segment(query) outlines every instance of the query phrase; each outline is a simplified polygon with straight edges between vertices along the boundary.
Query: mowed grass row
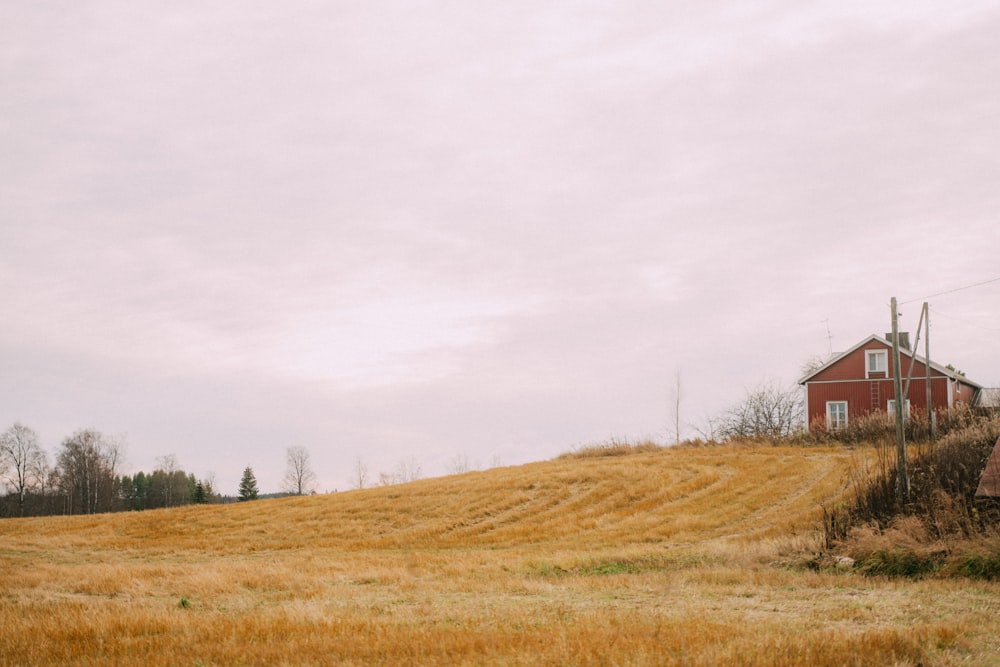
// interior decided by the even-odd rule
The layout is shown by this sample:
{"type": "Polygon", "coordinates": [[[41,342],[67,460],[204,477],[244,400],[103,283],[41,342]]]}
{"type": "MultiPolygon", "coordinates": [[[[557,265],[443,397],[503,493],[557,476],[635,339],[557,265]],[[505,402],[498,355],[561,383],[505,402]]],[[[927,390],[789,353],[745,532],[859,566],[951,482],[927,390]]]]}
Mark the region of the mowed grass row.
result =
{"type": "Polygon", "coordinates": [[[836,501],[859,454],[838,449],[721,447],[666,450],[603,458],[572,458],[330,495],[113,515],[12,520],[0,523],[0,660],[4,664],[532,664],[827,664],[995,664],[1000,654],[1000,591],[995,584],[946,581],[904,582],[862,578],[849,572],[818,572],[796,565],[821,545],[821,503],[836,501]]]}
{"type": "Polygon", "coordinates": [[[845,471],[855,453],[836,450],[720,447],[701,449],[680,449],[610,458],[571,458],[335,494],[255,502],[228,506],[190,506],[163,511],[79,517],[55,517],[0,523],[0,535],[15,539],[21,547],[67,546],[88,549],[135,549],[144,556],[152,550],[211,552],[217,554],[309,548],[362,549],[563,546],[579,549],[631,544],[685,544],[725,538],[787,533],[789,529],[814,530],[821,503],[835,498],[844,487],[845,471]]]}

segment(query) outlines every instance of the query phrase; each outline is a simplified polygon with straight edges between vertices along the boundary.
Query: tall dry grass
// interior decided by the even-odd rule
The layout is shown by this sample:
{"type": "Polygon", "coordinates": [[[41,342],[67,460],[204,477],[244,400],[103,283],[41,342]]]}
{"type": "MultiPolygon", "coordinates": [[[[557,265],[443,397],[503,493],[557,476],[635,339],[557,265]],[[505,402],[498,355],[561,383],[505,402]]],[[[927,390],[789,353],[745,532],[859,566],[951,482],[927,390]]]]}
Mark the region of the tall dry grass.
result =
{"type": "Polygon", "coordinates": [[[936,574],[974,576],[1000,580],[1000,514],[995,503],[977,501],[975,493],[988,458],[1000,436],[1000,421],[989,415],[976,416],[969,411],[960,411],[951,431],[935,442],[924,441],[909,445],[907,460],[910,485],[904,497],[900,499],[897,489],[897,460],[895,443],[882,438],[871,450],[872,454],[850,469],[850,493],[840,502],[825,508],[825,527],[827,548],[845,551],[862,562],[862,569],[873,573],[918,576],[936,574]]]}
{"type": "MultiPolygon", "coordinates": [[[[843,443],[869,446],[895,442],[895,417],[879,409],[870,413],[851,419],[846,427],[828,431],[825,417],[821,416],[810,422],[808,432],[800,433],[796,438],[799,442],[827,444],[843,443]]],[[[935,438],[942,438],[984,422],[997,421],[996,410],[971,408],[964,406],[934,410],[935,438]]],[[[927,411],[915,407],[904,423],[904,436],[908,443],[928,443],[932,440],[927,411]]]]}
{"type": "Polygon", "coordinates": [[[905,586],[838,571],[813,571],[800,564],[822,546],[821,505],[841,497],[852,454],[841,449],[728,446],[630,452],[615,456],[585,456],[332,495],[99,516],[0,521],[0,661],[4,664],[298,665],[305,664],[759,665],[992,664],[1000,631],[1000,588],[986,581],[970,587],[954,581],[915,581],[905,586]]]}

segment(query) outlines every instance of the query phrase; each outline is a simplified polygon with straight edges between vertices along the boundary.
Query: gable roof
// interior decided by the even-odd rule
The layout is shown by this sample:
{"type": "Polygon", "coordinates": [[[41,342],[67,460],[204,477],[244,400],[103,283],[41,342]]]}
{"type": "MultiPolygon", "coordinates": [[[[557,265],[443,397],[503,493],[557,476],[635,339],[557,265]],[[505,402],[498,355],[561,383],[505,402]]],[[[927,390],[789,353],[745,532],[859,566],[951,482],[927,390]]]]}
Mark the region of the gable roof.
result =
{"type": "MultiPolygon", "coordinates": [[[[836,355],[828,361],[799,380],[798,384],[803,385],[811,379],[856,351],[874,342],[880,343],[888,349],[892,348],[892,344],[883,337],[876,334],[872,334],[846,351],[836,355]]],[[[983,389],[981,385],[954,371],[932,361],[929,364],[930,368],[952,379],[979,390],[983,389]]],[[[900,355],[909,357],[914,361],[927,365],[926,359],[905,348],[900,347],[900,355]]]]}

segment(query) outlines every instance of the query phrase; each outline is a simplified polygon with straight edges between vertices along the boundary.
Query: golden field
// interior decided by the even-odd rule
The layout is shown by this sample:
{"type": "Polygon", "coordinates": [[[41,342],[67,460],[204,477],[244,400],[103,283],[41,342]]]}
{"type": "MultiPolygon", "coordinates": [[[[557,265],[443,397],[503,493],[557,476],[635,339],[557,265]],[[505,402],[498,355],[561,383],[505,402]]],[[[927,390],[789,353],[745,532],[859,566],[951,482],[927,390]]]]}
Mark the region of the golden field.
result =
{"type": "Polygon", "coordinates": [[[854,571],[806,567],[822,546],[822,504],[835,503],[864,450],[722,446],[707,448],[674,448],[610,457],[577,457],[329,495],[108,515],[3,520],[0,524],[0,663],[12,665],[66,664],[223,665],[397,665],[1000,665],[1000,583],[962,579],[896,580],[863,577],[854,571]]]}

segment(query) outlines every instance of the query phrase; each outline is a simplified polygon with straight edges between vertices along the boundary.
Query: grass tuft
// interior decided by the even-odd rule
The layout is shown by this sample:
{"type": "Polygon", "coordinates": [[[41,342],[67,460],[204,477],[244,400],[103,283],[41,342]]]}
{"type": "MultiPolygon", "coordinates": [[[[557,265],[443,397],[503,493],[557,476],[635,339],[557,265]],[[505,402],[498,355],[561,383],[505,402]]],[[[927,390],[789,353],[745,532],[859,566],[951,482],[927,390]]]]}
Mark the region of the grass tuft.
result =
{"type": "Polygon", "coordinates": [[[858,569],[863,573],[869,576],[878,576],[919,578],[937,571],[941,565],[941,560],[932,556],[924,555],[919,555],[909,548],[896,548],[891,550],[878,550],[871,553],[857,564],[858,569]]]}
{"type": "Polygon", "coordinates": [[[650,440],[639,441],[634,443],[627,440],[619,440],[614,438],[605,442],[580,447],[568,453],[561,454],[558,458],[563,459],[586,458],[626,456],[634,454],[662,451],[663,447],[650,440]]]}

